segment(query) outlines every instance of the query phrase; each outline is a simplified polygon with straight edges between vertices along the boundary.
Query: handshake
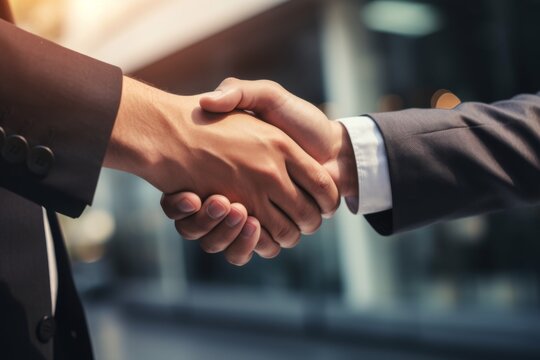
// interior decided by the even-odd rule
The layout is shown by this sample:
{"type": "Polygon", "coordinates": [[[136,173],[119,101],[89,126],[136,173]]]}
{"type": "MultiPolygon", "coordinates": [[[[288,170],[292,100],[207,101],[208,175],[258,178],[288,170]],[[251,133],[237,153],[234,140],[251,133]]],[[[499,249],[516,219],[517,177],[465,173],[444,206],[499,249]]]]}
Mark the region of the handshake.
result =
{"type": "Polygon", "coordinates": [[[120,107],[105,160],[105,166],[132,173],[146,180],[164,193],[161,203],[165,214],[174,221],[177,231],[187,240],[199,240],[204,251],[211,253],[224,252],[226,259],[232,264],[243,265],[249,262],[254,252],[265,259],[277,256],[281,248],[291,248],[297,244],[301,234],[313,234],[320,226],[323,218],[331,217],[338,207],[342,196],[358,201],[358,184],[356,163],[352,146],[346,130],[340,123],[331,121],[315,106],[293,95],[276,83],[269,81],[244,81],[231,78],[224,81],[215,92],[194,96],[178,96],[161,91],[125,77],[120,107]]]}

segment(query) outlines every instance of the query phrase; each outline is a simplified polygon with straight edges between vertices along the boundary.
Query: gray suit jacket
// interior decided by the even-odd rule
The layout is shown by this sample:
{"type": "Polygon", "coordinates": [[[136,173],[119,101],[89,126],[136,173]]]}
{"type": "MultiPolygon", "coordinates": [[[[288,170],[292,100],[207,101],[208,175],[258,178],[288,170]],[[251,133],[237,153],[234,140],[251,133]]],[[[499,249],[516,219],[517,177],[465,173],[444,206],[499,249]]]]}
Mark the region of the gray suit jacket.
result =
{"type": "Polygon", "coordinates": [[[473,103],[463,103],[452,110],[416,109],[368,115],[375,121],[382,133],[387,151],[393,202],[393,209],[365,217],[379,233],[386,235],[415,228],[435,222],[521,206],[540,204],[540,93],[516,96],[512,99],[491,104],[473,103]]]}

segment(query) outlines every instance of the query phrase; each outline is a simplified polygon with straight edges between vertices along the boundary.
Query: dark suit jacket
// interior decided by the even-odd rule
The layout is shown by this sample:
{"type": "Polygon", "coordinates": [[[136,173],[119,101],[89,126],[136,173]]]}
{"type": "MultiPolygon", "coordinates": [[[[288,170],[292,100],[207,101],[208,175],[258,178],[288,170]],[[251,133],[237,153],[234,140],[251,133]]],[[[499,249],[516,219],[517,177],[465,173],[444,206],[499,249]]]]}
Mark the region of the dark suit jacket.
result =
{"type": "MultiPolygon", "coordinates": [[[[0,19],[0,315],[0,359],[92,359],[92,354],[83,311],[72,281],[69,263],[55,213],[56,211],[76,218],[91,203],[120,101],[122,75],[119,69],[73,52],[23,31],[6,21],[0,19]],[[44,225],[41,205],[47,209],[54,239],[59,279],[57,310],[52,318],[44,225]]],[[[5,1],[0,0],[0,17],[10,20],[9,9],[5,1]]]]}
{"type": "Polygon", "coordinates": [[[387,235],[443,220],[456,218],[520,206],[540,204],[540,93],[533,95],[520,95],[508,100],[490,104],[464,103],[451,110],[415,109],[369,115],[377,124],[383,136],[387,153],[392,191],[393,210],[366,216],[367,220],[379,233],[387,235]]]}

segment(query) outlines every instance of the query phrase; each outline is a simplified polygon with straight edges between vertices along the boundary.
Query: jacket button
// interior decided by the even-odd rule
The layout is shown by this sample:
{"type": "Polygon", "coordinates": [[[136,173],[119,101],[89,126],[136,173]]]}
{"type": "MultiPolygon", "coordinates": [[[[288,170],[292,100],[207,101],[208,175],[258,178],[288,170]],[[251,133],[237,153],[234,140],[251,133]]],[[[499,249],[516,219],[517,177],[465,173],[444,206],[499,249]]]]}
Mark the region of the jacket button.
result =
{"type": "Polygon", "coordinates": [[[31,149],[28,159],[27,164],[29,170],[34,174],[40,176],[46,176],[49,172],[54,162],[54,155],[52,151],[48,147],[42,146],[36,146],[31,149]]]}
{"type": "Polygon", "coordinates": [[[54,336],[55,332],[55,323],[54,318],[51,317],[46,315],[42,318],[38,324],[36,332],[38,340],[43,343],[46,343],[54,336]]]}
{"type": "Polygon", "coordinates": [[[5,139],[6,137],[4,129],[1,126],[0,128],[0,149],[2,149],[5,142],[5,139]]]}
{"type": "Polygon", "coordinates": [[[27,154],[28,146],[27,142],[25,138],[19,135],[12,135],[7,137],[3,145],[2,150],[2,157],[9,163],[16,164],[24,162],[26,159],[27,154]]]}

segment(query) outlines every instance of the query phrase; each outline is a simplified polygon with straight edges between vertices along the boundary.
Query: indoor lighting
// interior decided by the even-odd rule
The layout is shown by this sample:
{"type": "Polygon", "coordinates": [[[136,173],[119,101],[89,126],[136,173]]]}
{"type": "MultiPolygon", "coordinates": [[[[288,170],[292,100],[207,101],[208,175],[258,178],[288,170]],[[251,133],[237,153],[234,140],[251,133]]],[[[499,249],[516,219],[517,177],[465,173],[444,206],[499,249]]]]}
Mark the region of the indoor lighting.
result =
{"type": "Polygon", "coordinates": [[[440,14],[434,6],[426,4],[415,2],[388,0],[378,0],[369,3],[362,8],[362,19],[365,25],[370,29],[376,31],[401,35],[415,37],[425,36],[435,32],[441,28],[442,24],[442,20],[440,14]]]}

